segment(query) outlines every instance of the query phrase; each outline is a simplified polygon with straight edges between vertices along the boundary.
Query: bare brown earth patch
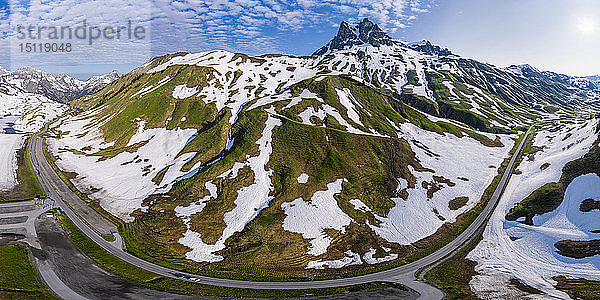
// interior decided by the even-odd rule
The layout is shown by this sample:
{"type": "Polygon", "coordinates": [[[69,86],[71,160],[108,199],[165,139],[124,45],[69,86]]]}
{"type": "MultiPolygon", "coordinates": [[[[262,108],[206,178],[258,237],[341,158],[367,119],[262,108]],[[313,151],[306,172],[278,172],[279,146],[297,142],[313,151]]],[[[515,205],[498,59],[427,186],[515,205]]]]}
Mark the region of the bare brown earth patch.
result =
{"type": "Polygon", "coordinates": [[[593,300],[600,299],[600,282],[583,279],[569,279],[564,276],[559,276],[551,278],[557,282],[555,286],[557,289],[565,292],[573,299],[589,300],[593,300]]]}
{"type": "Polygon", "coordinates": [[[581,212],[589,212],[593,210],[600,210],[600,201],[597,201],[593,199],[586,199],[582,201],[579,208],[581,212]]]}
{"type": "Polygon", "coordinates": [[[520,281],[514,278],[511,278],[509,281],[509,285],[514,287],[521,291],[522,291],[529,294],[541,294],[543,293],[539,290],[530,286],[524,284],[520,281]]]}
{"type": "Polygon", "coordinates": [[[569,240],[563,240],[555,243],[554,245],[558,250],[558,254],[568,257],[578,259],[595,256],[600,254],[600,240],[579,241],[569,240]]]}
{"type": "Polygon", "coordinates": [[[448,207],[452,210],[457,210],[461,208],[467,204],[469,200],[469,198],[467,197],[459,197],[452,199],[449,203],[448,207]]]}

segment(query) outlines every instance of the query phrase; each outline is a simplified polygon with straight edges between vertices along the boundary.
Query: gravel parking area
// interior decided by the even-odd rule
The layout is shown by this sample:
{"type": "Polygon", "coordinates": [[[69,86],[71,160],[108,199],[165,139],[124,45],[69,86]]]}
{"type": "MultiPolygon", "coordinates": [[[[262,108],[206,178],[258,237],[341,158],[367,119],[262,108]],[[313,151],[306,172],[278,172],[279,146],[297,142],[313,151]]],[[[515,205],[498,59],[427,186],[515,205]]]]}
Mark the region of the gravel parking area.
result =
{"type": "Polygon", "coordinates": [[[17,216],[19,217],[14,217],[0,218],[0,225],[8,225],[24,223],[28,220],[28,217],[26,216],[17,216]]]}

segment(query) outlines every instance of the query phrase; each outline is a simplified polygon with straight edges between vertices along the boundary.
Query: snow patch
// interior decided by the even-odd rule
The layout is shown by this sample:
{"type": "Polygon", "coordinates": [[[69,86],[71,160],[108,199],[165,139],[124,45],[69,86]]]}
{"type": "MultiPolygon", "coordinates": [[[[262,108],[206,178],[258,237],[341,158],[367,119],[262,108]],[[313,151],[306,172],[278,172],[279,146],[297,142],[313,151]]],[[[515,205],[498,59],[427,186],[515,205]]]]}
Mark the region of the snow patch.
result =
{"type": "Polygon", "coordinates": [[[372,211],[368,206],[358,199],[354,199],[349,201],[354,207],[357,210],[364,212],[370,212],[372,211]]]}
{"type": "Polygon", "coordinates": [[[175,86],[172,96],[177,99],[185,99],[190,97],[197,93],[198,91],[197,87],[188,88],[186,84],[175,86]]]}
{"type": "Polygon", "coordinates": [[[327,185],[327,190],[314,192],[309,203],[301,198],[280,205],[286,214],[282,227],[288,231],[302,234],[305,239],[310,239],[311,245],[307,253],[316,256],[326,253],[329,246],[332,240],[324,231],[324,229],[332,229],[340,231],[344,233],[346,228],[353,220],[340,209],[334,196],[342,192],[342,184],[346,179],[339,179],[327,185]]]}
{"type": "Polygon", "coordinates": [[[191,216],[201,212],[206,205],[207,202],[217,197],[217,187],[210,181],[204,184],[209,193],[209,195],[185,207],[183,206],[177,206],[175,209],[176,215],[182,219],[187,227],[187,231],[184,233],[184,237],[179,239],[179,243],[192,249],[192,251],[186,253],[186,258],[192,260],[210,262],[216,262],[222,260],[222,257],[211,253],[216,250],[214,246],[210,246],[203,242],[200,234],[192,231],[190,227],[191,216]]]}
{"type": "Polygon", "coordinates": [[[342,90],[336,89],[337,94],[339,98],[340,102],[347,110],[348,117],[355,123],[362,126],[363,125],[360,119],[360,117],[354,105],[354,102],[356,102],[349,89],[345,88],[342,90]]]}
{"type": "Polygon", "coordinates": [[[309,175],[305,173],[302,173],[297,179],[298,183],[303,184],[307,183],[309,178],[309,175]]]}
{"type": "Polygon", "coordinates": [[[368,264],[376,264],[394,260],[398,258],[398,254],[390,254],[384,257],[378,258],[374,258],[373,256],[375,255],[376,251],[375,249],[371,248],[369,252],[365,253],[363,256],[364,261],[368,264]]]}
{"type": "Polygon", "coordinates": [[[79,174],[72,182],[84,192],[88,192],[91,199],[99,201],[100,205],[109,212],[128,222],[134,220],[130,215],[133,211],[142,208],[142,201],[151,194],[166,192],[170,189],[176,178],[184,175],[181,169],[196,153],[187,153],[176,157],[178,153],[184,148],[187,142],[198,130],[192,129],[180,129],[168,130],[164,128],[145,129],[145,121],[139,121],[137,131],[128,142],[127,146],[140,145],[136,152],[122,152],[111,158],[100,161],[98,156],[83,155],[61,149],[70,149],[79,151],[89,145],[93,145],[97,148],[105,148],[99,130],[99,124],[86,131],[85,126],[90,121],[81,116],[63,122],[57,129],[69,133],[58,139],[48,138],[48,145],[51,152],[61,158],[55,163],[63,170],[79,174]],[[163,169],[167,169],[162,180],[158,185],[152,181],[163,169]]]}
{"type": "Polygon", "coordinates": [[[345,252],[346,256],[344,258],[337,260],[324,261],[320,259],[318,260],[309,262],[306,269],[325,269],[325,267],[330,268],[341,268],[353,265],[358,265],[362,264],[361,258],[359,254],[355,253],[349,250],[345,252]]]}

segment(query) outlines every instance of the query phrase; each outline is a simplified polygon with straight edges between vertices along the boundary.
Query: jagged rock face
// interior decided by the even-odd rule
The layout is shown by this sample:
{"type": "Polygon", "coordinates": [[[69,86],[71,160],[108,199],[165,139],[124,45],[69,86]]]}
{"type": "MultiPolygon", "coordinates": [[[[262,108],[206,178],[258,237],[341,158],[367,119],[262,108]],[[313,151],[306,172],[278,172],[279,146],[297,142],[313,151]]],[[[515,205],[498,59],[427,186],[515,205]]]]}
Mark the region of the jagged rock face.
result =
{"type": "Polygon", "coordinates": [[[39,70],[31,68],[22,68],[12,72],[4,70],[0,70],[0,86],[10,87],[24,92],[43,95],[52,100],[65,103],[83,96],[97,92],[120,77],[119,73],[115,71],[105,75],[93,77],[86,81],[82,81],[71,77],[63,73],[55,76],[39,70]]]}
{"type": "Polygon", "coordinates": [[[434,45],[429,41],[424,41],[420,43],[415,43],[408,46],[409,48],[414,50],[420,52],[424,53],[428,55],[447,56],[453,55],[453,54],[449,49],[440,47],[441,46],[434,45]]]}
{"type": "Polygon", "coordinates": [[[325,46],[314,52],[313,55],[317,56],[329,53],[336,50],[342,50],[348,47],[355,45],[369,44],[376,47],[383,45],[391,46],[400,43],[395,41],[375,24],[371,22],[367,17],[357,24],[351,24],[347,22],[342,22],[339,28],[338,34],[325,46]]]}

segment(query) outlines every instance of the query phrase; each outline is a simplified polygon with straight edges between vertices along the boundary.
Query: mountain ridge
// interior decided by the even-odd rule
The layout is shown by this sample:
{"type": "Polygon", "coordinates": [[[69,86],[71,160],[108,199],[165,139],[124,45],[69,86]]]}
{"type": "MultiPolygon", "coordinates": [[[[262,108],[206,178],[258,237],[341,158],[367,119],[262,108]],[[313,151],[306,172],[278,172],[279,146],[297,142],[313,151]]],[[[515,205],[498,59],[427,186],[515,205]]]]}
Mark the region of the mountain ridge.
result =
{"type": "Polygon", "coordinates": [[[89,80],[84,81],[71,77],[64,73],[53,75],[40,70],[28,67],[23,67],[14,71],[0,70],[0,85],[9,86],[27,93],[31,93],[43,95],[54,101],[65,103],[86,95],[92,94],[100,90],[121,76],[117,71],[113,71],[104,75],[91,77],[89,80]]]}

